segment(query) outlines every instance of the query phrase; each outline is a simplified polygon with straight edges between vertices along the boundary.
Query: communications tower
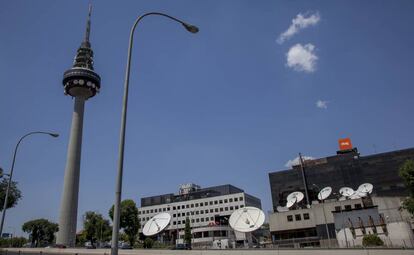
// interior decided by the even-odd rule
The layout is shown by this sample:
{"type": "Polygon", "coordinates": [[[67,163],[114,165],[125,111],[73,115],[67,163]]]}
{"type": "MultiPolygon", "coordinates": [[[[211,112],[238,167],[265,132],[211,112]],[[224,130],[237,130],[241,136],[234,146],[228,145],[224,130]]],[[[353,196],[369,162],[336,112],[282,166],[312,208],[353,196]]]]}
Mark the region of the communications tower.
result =
{"type": "Polygon", "coordinates": [[[59,227],[56,243],[65,245],[68,247],[75,247],[77,219],[78,201],[80,170],[82,136],[84,108],[85,101],[93,97],[99,92],[101,79],[99,75],[94,71],[93,64],[93,52],[89,41],[90,31],[91,6],[89,6],[89,11],[84,39],[77,51],[72,68],[64,72],[63,79],[64,94],[74,97],[74,109],[72,117],[72,123],[68,148],[64,180],[64,184],[60,210],[59,227]]]}

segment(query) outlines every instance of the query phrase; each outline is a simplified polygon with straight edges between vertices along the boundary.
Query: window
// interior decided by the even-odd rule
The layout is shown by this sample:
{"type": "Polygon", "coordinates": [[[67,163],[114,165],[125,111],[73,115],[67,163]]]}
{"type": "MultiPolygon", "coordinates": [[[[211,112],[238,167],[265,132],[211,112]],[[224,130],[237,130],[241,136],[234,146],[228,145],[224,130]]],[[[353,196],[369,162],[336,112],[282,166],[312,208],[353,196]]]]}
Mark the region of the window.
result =
{"type": "Polygon", "coordinates": [[[214,217],[210,217],[210,220],[213,221],[214,219],[214,217]]]}
{"type": "Polygon", "coordinates": [[[187,211],[186,216],[189,216],[190,214],[190,212],[188,212],[187,211]]]}
{"type": "Polygon", "coordinates": [[[181,213],[178,213],[177,217],[181,217],[181,213]]]}
{"type": "Polygon", "coordinates": [[[210,213],[213,213],[214,209],[210,209],[210,213]]]}
{"type": "Polygon", "coordinates": [[[220,209],[220,212],[224,211],[223,210],[222,206],[220,209]]]}
{"type": "Polygon", "coordinates": [[[205,212],[202,210],[200,210],[200,214],[203,214],[205,212]]]}
{"type": "Polygon", "coordinates": [[[210,201],[209,204],[212,205],[213,205],[213,201],[210,201]]]}
{"type": "Polygon", "coordinates": [[[208,212],[208,210],[205,210],[206,215],[208,212]]]}
{"type": "Polygon", "coordinates": [[[234,201],[237,202],[238,200],[237,196],[235,199],[234,197],[234,201]]]}
{"type": "Polygon", "coordinates": [[[355,204],[354,207],[356,209],[361,209],[362,208],[361,204],[357,203],[359,204],[355,204]]]}
{"type": "Polygon", "coordinates": [[[176,208],[177,207],[173,206],[173,210],[176,210],[176,208]]]}
{"type": "Polygon", "coordinates": [[[176,217],[176,214],[173,214],[173,217],[176,217]]]}
{"type": "Polygon", "coordinates": [[[235,210],[239,209],[239,206],[236,205],[235,208],[235,210]]]}
{"type": "Polygon", "coordinates": [[[196,222],[199,222],[199,218],[198,219],[197,217],[196,222]]]}
{"type": "Polygon", "coordinates": [[[235,208],[232,206],[230,206],[230,210],[233,210],[235,208]]]}
{"type": "Polygon", "coordinates": [[[142,214],[141,213],[141,211],[138,211],[138,215],[142,214]]]}
{"type": "Polygon", "coordinates": [[[193,212],[192,210],[191,215],[194,215],[194,211],[193,212]]]}
{"type": "Polygon", "coordinates": [[[287,219],[288,222],[292,222],[293,220],[293,216],[292,215],[288,215],[287,218],[287,219]]]}
{"type": "Polygon", "coordinates": [[[191,219],[191,223],[194,223],[194,219],[191,219]]]}
{"type": "Polygon", "coordinates": [[[173,221],[173,225],[176,225],[176,221],[173,221]]]}
{"type": "Polygon", "coordinates": [[[194,208],[194,204],[191,204],[191,208],[194,208]]]}
{"type": "Polygon", "coordinates": [[[241,197],[240,196],[239,201],[243,201],[243,197],[241,197]]]}
{"type": "Polygon", "coordinates": [[[335,211],[341,211],[341,207],[339,206],[335,206],[335,211]]]}
{"type": "Polygon", "coordinates": [[[208,206],[208,202],[205,202],[204,205],[207,206],[208,206]]]}
{"type": "Polygon", "coordinates": [[[200,205],[197,203],[195,203],[195,207],[198,207],[200,205]]]}
{"type": "Polygon", "coordinates": [[[244,206],[245,205],[240,205],[240,208],[243,208],[244,206]]]}
{"type": "Polygon", "coordinates": [[[345,210],[352,210],[352,209],[351,205],[345,205],[345,210]]]}
{"type": "Polygon", "coordinates": [[[209,221],[209,217],[206,217],[205,220],[206,222],[209,221]]]}
{"type": "Polygon", "coordinates": [[[201,222],[204,222],[204,218],[201,218],[201,222]]]}
{"type": "Polygon", "coordinates": [[[233,202],[233,199],[231,198],[230,197],[229,202],[233,202]]]}
{"type": "Polygon", "coordinates": [[[295,217],[295,221],[300,221],[301,219],[301,215],[300,214],[296,214],[295,217]]]}
{"type": "Polygon", "coordinates": [[[228,207],[224,207],[226,208],[223,210],[228,211],[228,207]]]}
{"type": "Polygon", "coordinates": [[[188,205],[187,203],[186,208],[189,208],[189,204],[188,205]]]}
{"type": "Polygon", "coordinates": [[[166,211],[166,208],[163,208],[163,211],[166,211]]]}
{"type": "Polygon", "coordinates": [[[155,214],[158,210],[159,209],[155,209],[155,214]]]}
{"type": "Polygon", "coordinates": [[[178,221],[177,224],[180,225],[181,223],[181,221],[178,221]]]}
{"type": "Polygon", "coordinates": [[[195,214],[198,215],[199,213],[199,211],[195,211],[195,214]]]}
{"type": "Polygon", "coordinates": [[[181,209],[180,208],[179,204],[177,207],[177,210],[181,209]]]}
{"type": "Polygon", "coordinates": [[[166,209],[169,211],[172,209],[169,207],[166,209]]]}
{"type": "Polygon", "coordinates": [[[214,204],[218,204],[218,201],[216,200],[215,199],[214,204]]]}
{"type": "Polygon", "coordinates": [[[218,208],[215,208],[215,212],[218,212],[218,208]]]}
{"type": "Polygon", "coordinates": [[[153,213],[153,209],[151,209],[150,212],[153,213]]]}
{"type": "Polygon", "coordinates": [[[223,200],[219,200],[219,204],[222,204],[223,202],[223,200]]]}
{"type": "Polygon", "coordinates": [[[227,203],[229,201],[226,199],[224,199],[224,203],[227,203]]]}
{"type": "Polygon", "coordinates": [[[308,213],[304,213],[303,216],[304,220],[309,220],[309,214],[308,213]]]}

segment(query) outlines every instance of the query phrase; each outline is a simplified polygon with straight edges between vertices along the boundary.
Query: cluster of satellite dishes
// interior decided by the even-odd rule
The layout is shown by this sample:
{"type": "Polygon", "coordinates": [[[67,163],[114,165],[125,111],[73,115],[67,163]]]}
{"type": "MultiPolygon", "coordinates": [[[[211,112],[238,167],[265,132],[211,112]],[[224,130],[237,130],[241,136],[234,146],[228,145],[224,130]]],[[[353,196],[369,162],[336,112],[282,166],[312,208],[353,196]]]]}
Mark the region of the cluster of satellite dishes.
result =
{"type": "MultiPolygon", "coordinates": [[[[246,233],[251,232],[256,230],[262,226],[265,220],[265,215],[263,211],[258,208],[254,207],[244,207],[237,210],[232,213],[229,219],[229,223],[232,228],[237,231],[246,233]]],[[[143,228],[143,234],[146,236],[153,236],[163,231],[169,224],[171,220],[171,215],[168,213],[159,213],[146,222],[143,228]]]]}
{"type": "MultiPolygon", "coordinates": [[[[344,187],[340,188],[339,193],[341,196],[338,200],[355,199],[362,198],[367,196],[372,193],[373,189],[373,185],[369,183],[365,183],[360,185],[356,191],[349,187],[344,187]]],[[[287,197],[287,201],[286,206],[278,206],[277,209],[278,212],[283,212],[287,211],[295,205],[302,201],[304,199],[304,195],[301,191],[297,191],[290,193],[287,197]]],[[[320,201],[326,200],[332,193],[332,188],[328,186],[320,190],[317,196],[320,201]]]]}

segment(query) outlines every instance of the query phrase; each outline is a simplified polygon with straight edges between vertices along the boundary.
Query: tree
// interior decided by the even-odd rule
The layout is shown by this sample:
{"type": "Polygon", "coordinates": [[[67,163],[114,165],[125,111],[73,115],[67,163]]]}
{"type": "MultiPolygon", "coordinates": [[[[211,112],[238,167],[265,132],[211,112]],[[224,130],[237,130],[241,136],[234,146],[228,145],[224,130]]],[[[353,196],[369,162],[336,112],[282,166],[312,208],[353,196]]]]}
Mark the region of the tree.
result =
{"type": "Polygon", "coordinates": [[[50,222],[46,219],[37,219],[35,220],[29,221],[23,224],[22,229],[24,232],[29,233],[31,242],[33,247],[37,247],[46,245],[47,244],[53,243],[55,237],[54,235],[58,230],[58,224],[51,222],[50,222]]]}
{"type": "Polygon", "coordinates": [[[191,247],[191,242],[192,236],[191,232],[190,221],[188,217],[186,217],[184,233],[184,243],[185,243],[189,246],[187,247],[191,247]]]}
{"type": "MultiPolygon", "coordinates": [[[[127,235],[130,246],[133,247],[139,231],[140,225],[138,214],[138,210],[134,201],[130,199],[126,199],[128,200],[124,200],[121,202],[120,217],[120,229],[121,227],[126,235],[127,235]]],[[[113,220],[113,218],[114,206],[113,205],[109,211],[109,215],[112,220],[113,220]]]]}
{"type": "Polygon", "coordinates": [[[406,160],[402,166],[400,168],[399,173],[400,177],[404,180],[405,186],[407,187],[410,196],[403,201],[403,208],[407,209],[410,213],[414,215],[414,161],[412,160],[406,160]]]}
{"type": "MultiPolygon", "coordinates": [[[[17,187],[17,182],[12,181],[10,187],[7,208],[11,208],[17,205],[17,203],[21,198],[22,197],[21,192],[17,187]]],[[[8,183],[8,178],[4,178],[0,183],[0,211],[4,210],[3,209],[4,201],[7,187],[8,183]]]]}
{"type": "Polygon", "coordinates": [[[362,242],[363,246],[383,246],[384,244],[384,243],[381,238],[380,238],[375,234],[369,234],[364,236],[362,242]]]}
{"type": "Polygon", "coordinates": [[[83,233],[82,233],[86,240],[92,242],[90,243],[94,246],[97,241],[99,240],[100,242],[104,241],[108,241],[111,235],[111,229],[109,220],[102,218],[104,217],[100,214],[92,211],[89,211],[84,214],[83,228],[83,233]]]}

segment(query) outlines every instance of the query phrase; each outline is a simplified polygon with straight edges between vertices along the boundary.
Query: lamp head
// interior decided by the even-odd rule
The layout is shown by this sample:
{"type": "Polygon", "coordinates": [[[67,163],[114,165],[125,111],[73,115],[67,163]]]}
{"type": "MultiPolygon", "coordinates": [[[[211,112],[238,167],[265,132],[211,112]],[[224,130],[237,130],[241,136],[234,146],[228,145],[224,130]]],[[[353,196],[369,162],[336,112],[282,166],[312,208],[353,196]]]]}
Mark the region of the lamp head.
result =
{"type": "Polygon", "coordinates": [[[189,24],[183,22],[182,24],[185,28],[188,31],[192,33],[197,33],[199,32],[199,28],[193,25],[189,24]]]}
{"type": "Polygon", "coordinates": [[[51,134],[51,136],[56,138],[57,137],[60,135],[57,133],[49,133],[50,136],[51,134]]]}

